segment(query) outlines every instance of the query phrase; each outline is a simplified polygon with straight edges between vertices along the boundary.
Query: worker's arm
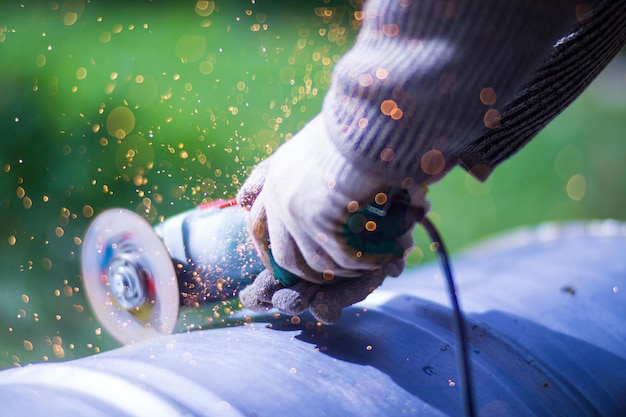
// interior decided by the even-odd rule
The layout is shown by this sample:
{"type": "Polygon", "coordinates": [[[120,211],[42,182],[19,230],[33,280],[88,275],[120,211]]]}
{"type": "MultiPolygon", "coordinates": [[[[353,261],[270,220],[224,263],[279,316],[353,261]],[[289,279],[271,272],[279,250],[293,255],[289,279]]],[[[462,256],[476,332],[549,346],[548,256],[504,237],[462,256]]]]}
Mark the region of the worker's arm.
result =
{"type": "MultiPolygon", "coordinates": [[[[243,304],[252,309],[275,307],[292,315],[309,308],[323,322],[337,321],[342,308],[366,297],[385,277],[398,275],[404,267],[403,254],[412,246],[411,228],[428,209],[424,188],[439,179],[459,162],[480,178],[485,178],[497,163],[526,143],[500,136],[490,139],[485,136],[505,128],[511,106],[526,91],[532,91],[531,98],[543,96],[526,83],[554,63],[551,58],[558,47],[602,19],[610,19],[605,11],[612,8],[615,16],[625,16],[623,0],[601,2],[602,16],[571,1],[530,2],[526,0],[469,2],[422,0],[368,0],[363,13],[363,26],[353,48],[336,64],[332,85],[323,103],[322,112],[256,170],[240,192],[239,199],[249,211],[249,229],[268,269],[242,293],[243,304]],[[393,211],[401,227],[372,239],[368,239],[388,224],[373,218],[357,222],[376,199],[396,200],[405,195],[409,209],[393,211]]],[[[543,106],[536,106],[529,118],[543,118],[543,106]]],[[[608,25],[619,26],[619,20],[608,25]]]]}

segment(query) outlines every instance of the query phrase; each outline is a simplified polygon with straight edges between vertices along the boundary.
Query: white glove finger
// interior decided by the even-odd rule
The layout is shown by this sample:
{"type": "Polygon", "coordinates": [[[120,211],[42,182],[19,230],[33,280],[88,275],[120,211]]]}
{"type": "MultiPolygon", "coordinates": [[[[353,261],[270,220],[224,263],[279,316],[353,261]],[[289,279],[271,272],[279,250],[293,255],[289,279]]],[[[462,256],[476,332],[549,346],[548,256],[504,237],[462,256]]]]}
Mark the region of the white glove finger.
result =
{"type": "Polygon", "coordinates": [[[273,306],[285,314],[294,315],[300,314],[309,308],[311,301],[317,293],[320,287],[320,285],[309,282],[305,280],[300,280],[298,283],[290,287],[285,288],[275,292],[272,298],[272,302],[273,306]]]}
{"type": "Polygon", "coordinates": [[[255,202],[248,211],[246,221],[248,233],[252,241],[257,253],[266,267],[269,265],[268,246],[269,237],[268,232],[267,218],[264,201],[265,199],[265,193],[261,192],[256,198],[255,202]]]}
{"type": "Polygon", "coordinates": [[[237,200],[240,206],[246,211],[250,211],[256,199],[263,189],[264,185],[270,165],[271,157],[259,163],[256,167],[255,167],[250,175],[238,192],[237,195],[237,200]]]}
{"type": "MultiPolygon", "coordinates": [[[[294,238],[285,227],[278,217],[274,217],[268,224],[268,228],[272,249],[272,254],[277,264],[286,270],[298,276],[313,282],[320,283],[329,283],[333,281],[335,277],[357,277],[363,274],[364,270],[347,269],[343,268],[338,265],[322,250],[317,242],[313,241],[306,236],[300,236],[300,241],[296,242],[294,238]]],[[[361,265],[357,265],[362,268],[367,268],[367,266],[361,265]]]]}
{"type": "Polygon", "coordinates": [[[405,260],[406,254],[414,247],[414,242],[411,229],[406,233],[397,239],[398,244],[404,249],[404,255],[402,259],[396,259],[392,261],[385,265],[382,269],[385,276],[397,277],[402,273],[404,269],[406,264],[405,260]]]}
{"type": "Polygon", "coordinates": [[[340,319],[343,308],[347,307],[363,300],[372,292],[381,285],[384,280],[384,275],[371,274],[362,278],[347,280],[336,285],[322,286],[312,300],[310,307],[312,313],[316,319],[326,324],[331,324],[336,322],[340,319]]]}
{"type": "Polygon", "coordinates": [[[270,270],[265,269],[256,278],[253,283],[242,290],[239,294],[241,303],[244,307],[253,311],[266,311],[272,308],[272,298],[275,292],[285,287],[271,274],[270,270]]]}

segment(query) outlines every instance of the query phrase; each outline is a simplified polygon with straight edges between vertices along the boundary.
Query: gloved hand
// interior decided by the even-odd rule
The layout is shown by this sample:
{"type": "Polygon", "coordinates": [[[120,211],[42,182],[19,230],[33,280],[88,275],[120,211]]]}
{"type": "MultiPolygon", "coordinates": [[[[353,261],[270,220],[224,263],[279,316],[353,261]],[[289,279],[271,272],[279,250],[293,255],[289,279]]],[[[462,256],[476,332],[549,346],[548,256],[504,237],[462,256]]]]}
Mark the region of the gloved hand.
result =
{"type": "Polygon", "coordinates": [[[383,172],[367,171],[355,166],[336,150],[329,138],[322,117],[318,116],[266,160],[257,166],[238,194],[238,202],[248,213],[248,229],[258,252],[267,269],[240,293],[242,304],[249,309],[260,311],[274,307],[285,313],[295,315],[309,309],[319,321],[331,324],[339,319],[343,308],[362,300],[382,283],[386,276],[398,276],[404,268],[404,255],[413,245],[411,234],[414,225],[429,208],[425,197],[426,187],[408,180],[391,178],[383,172]]]}

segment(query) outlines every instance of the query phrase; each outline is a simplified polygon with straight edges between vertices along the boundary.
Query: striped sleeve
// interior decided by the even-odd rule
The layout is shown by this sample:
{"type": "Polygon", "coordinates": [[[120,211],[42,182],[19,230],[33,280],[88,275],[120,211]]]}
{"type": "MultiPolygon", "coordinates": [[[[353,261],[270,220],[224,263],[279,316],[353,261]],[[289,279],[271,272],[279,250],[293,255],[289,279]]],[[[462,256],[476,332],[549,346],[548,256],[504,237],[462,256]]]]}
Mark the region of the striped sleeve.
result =
{"type": "Polygon", "coordinates": [[[575,0],[557,0],[546,2],[530,2],[523,0],[464,2],[433,0],[367,0],[363,14],[363,25],[354,46],[338,63],[334,70],[333,81],[324,101],[322,111],[330,137],[339,151],[361,169],[382,169],[389,177],[410,178],[420,183],[442,174],[450,165],[459,164],[480,179],[485,179],[496,165],[517,151],[562,110],[571,103],[624,45],[626,5],[625,0],[597,0],[588,11],[575,0]]]}
{"type": "Polygon", "coordinates": [[[479,137],[463,149],[458,156],[460,164],[480,180],[485,180],[495,167],[522,148],[544,127],[559,114],[579,96],[626,44],[626,1],[617,0],[603,2],[579,23],[574,31],[563,38],[554,46],[549,56],[537,71],[533,73],[517,95],[505,106],[499,126],[493,129],[484,128],[479,137]]]}

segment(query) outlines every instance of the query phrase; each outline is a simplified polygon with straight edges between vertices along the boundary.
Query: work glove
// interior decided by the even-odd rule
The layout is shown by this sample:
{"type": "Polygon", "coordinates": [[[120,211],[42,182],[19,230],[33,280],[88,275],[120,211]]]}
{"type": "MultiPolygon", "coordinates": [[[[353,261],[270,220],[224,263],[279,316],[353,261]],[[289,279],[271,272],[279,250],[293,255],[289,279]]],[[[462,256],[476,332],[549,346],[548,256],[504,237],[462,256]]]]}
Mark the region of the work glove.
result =
{"type": "Polygon", "coordinates": [[[383,171],[363,169],[348,161],[335,147],[328,136],[322,116],[317,116],[291,139],[277,149],[273,155],[258,165],[238,193],[238,202],[247,212],[247,227],[258,253],[267,269],[261,272],[252,284],[240,292],[243,307],[256,311],[264,311],[273,307],[286,314],[297,315],[310,308],[315,318],[324,323],[333,323],[339,320],[343,308],[363,300],[389,276],[398,276],[404,268],[404,257],[413,244],[411,233],[415,223],[420,220],[429,207],[425,198],[426,186],[412,183],[411,178],[392,178],[383,171]]]}

